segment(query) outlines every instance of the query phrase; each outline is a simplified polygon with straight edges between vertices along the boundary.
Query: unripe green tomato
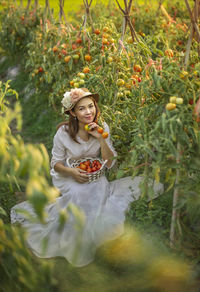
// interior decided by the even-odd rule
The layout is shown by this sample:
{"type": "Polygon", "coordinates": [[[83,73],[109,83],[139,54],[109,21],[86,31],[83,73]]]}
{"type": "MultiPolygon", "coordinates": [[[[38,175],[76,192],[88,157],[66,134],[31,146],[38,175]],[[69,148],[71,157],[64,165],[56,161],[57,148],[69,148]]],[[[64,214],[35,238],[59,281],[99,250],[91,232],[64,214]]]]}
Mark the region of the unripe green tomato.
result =
{"type": "Polygon", "coordinates": [[[79,83],[80,85],[84,85],[85,83],[86,82],[82,79],[80,79],[79,83]]]}
{"type": "Polygon", "coordinates": [[[176,98],[176,104],[180,104],[178,105],[183,104],[183,98],[176,98]]]}
{"type": "Polygon", "coordinates": [[[123,92],[118,92],[117,95],[117,97],[123,97],[124,93],[123,95],[123,92]]]}
{"type": "Polygon", "coordinates": [[[85,78],[85,74],[80,72],[77,74],[81,79],[84,79],[85,78]]]}
{"type": "Polygon", "coordinates": [[[74,60],[75,58],[75,60],[79,59],[79,55],[77,54],[76,54],[72,56],[74,60]]]}
{"type": "Polygon", "coordinates": [[[125,95],[129,95],[128,96],[132,93],[128,90],[126,90],[124,91],[125,95]]]}
{"type": "Polygon", "coordinates": [[[79,87],[79,83],[77,82],[75,82],[74,85],[74,87],[78,88],[79,87]]]}
{"type": "Polygon", "coordinates": [[[170,99],[170,103],[176,103],[176,101],[177,97],[175,96],[171,96],[170,99]]]}
{"type": "Polygon", "coordinates": [[[112,57],[108,57],[107,59],[107,63],[109,63],[113,62],[113,58],[112,57]]]}
{"type": "Polygon", "coordinates": [[[126,82],[122,79],[118,79],[116,83],[118,87],[119,86],[123,86],[125,83],[126,82]]]}

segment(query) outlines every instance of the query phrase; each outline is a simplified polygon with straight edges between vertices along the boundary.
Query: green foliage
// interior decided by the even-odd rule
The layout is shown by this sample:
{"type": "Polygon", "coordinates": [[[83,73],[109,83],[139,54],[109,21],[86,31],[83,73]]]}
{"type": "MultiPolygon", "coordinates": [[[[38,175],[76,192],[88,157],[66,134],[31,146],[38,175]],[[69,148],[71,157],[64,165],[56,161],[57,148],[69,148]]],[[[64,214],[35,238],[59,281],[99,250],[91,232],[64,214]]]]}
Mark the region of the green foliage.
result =
{"type": "MultiPolygon", "coordinates": [[[[105,119],[110,126],[114,145],[118,153],[118,168],[108,174],[110,180],[126,176],[144,175],[141,187],[144,198],[131,204],[127,217],[128,221],[146,226],[156,226],[163,236],[168,235],[172,208],[172,196],[175,186],[179,189],[178,209],[180,213],[178,227],[180,238],[189,250],[188,238],[192,240],[195,257],[199,259],[199,223],[200,187],[199,158],[200,142],[198,102],[200,68],[196,41],[192,42],[189,64],[186,73],[183,68],[188,31],[189,19],[185,9],[178,2],[173,6],[169,5],[168,10],[175,22],[171,23],[163,17],[160,11],[156,11],[147,6],[135,5],[131,12],[131,19],[140,42],[131,40],[129,29],[120,44],[122,19],[118,9],[105,9],[101,4],[91,11],[94,29],[98,29],[100,33],[95,33],[89,25],[82,27],[82,11],[74,13],[72,22],[65,25],[52,18],[45,16],[42,10],[32,11],[21,10],[13,6],[1,11],[2,30],[0,36],[3,49],[9,54],[21,52],[26,75],[30,77],[27,90],[37,89],[28,101],[23,100],[23,105],[30,108],[22,114],[25,119],[25,133],[38,141],[42,139],[50,151],[52,138],[55,131],[48,119],[60,120],[60,101],[65,91],[75,87],[85,87],[100,94],[101,98],[100,105],[102,115],[99,124],[105,119]],[[146,202],[145,194],[153,195],[152,190],[146,187],[151,179],[165,184],[165,194],[155,201],[146,202]],[[183,99],[183,103],[175,105],[175,109],[169,111],[166,107],[172,95],[183,99]],[[177,184],[177,168],[181,173],[177,184]],[[90,55],[92,60],[86,60],[85,55],[90,55]],[[86,66],[89,72],[83,74],[86,66]],[[32,121],[38,117],[37,122],[32,121]],[[141,69],[136,69],[136,64],[141,69]]],[[[21,127],[21,107],[19,103],[14,104],[12,111],[9,105],[9,95],[18,95],[9,87],[9,83],[0,83],[0,168],[0,181],[4,187],[9,180],[12,194],[18,192],[26,193],[36,212],[39,220],[44,222],[44,206],[58,195],[48,182],[49,178],[48,155],[44,145],[25,144],[21,137],[12,133],[11,121],[16,121],[18,133],[21,127]]],[[[16,229],[10,229],[3,223],[1,244],[6,246],[3,250],[3,260],[0,264],[0,268],[5,277],[4,284],[6,288],[7,270],[11,264],[22,267],[19,273],[12,274],[13,283],[19,283],[11,289],[31,289],[26,279],[27,273],[33,273],[29,258],[26,270],[16,255],[14,247],[10,242],[16,229]],[[8,256],[10,261],[4,262],[8,256]]],[[[112,248],[113,254],[108,252],[102,256],[102,261],[108,269],[113,268],[116,273],[123,270],[123,257],[131,245],[131,255],[137,255],[142,250],[133,247],[140,245],[128,236],[124,241],[116,243],[112,248]]],[[[162,279],[151,287],[142,286],[143,291],[163,291],[163,283],[171,283],[163,277],[166,271],[162,265],[163,274],[154,267],[153,272],[149,277],[162,279]]],[[[6,202],[5,197],[9,191],[6,186],[4,194],[0,199],[0,215],[7,223],[6,214],[14,201],[6,202]]],[[[130,276],[143,265],[144,271],[150,263],[139,259],[136,265],[130,255],[130,276]]],[[[44,281],[34,274],[31,284],[34,288],[46,282],[50,273],[45,273],[44,281]]],[[[64,226],[67,214],[60,212],[60,229],[64,226]]],[[[185,284],[184,279],[178,274],[178,285],[182,288],[185,284]]],[[[168,272],[174,265],[174,261],[169,260],[168,272]]],[[[17,237],[24,247],[24,235],[17,237]]],[[[22,261],[29,256],[25,250],[22,261]]],[[[114,282],[113,286],[115,291],[119,282],[114,282]]],[[[163,259],[162,264],[167,265],[168,259],[163,259]]],[[[129,285],[143,284],[133,281],[129,285]]],[[[156,265],[158,258],[151,261],[156,265]]],[[[49,281],[48,291],[52,287],[49,281]]],[[[139,234],[135,234],[136,240],[139,234]]],[[[179,265],[177,271],[181,270],[179,265]]]]}
{"type": "Polygon", "coordinates": [[[29,249],[27,248],[25,240],[26,236],[22,230],[15,226],[5,225],[0,218],[0,252],[1,258],[0,263],[1,285],[0,291],[23,291],[35,291],[39,289],[42,291],[53,291],[56,287],[56,283],[52,275],[52,265],[33,257],[29,249]],[[1,290],[2,287],[5,290],[1,290]]]}
{"type": "Polygon", "coordinates": [[[26,50],[26,46],[30,40],[30,35],[34,30],[39,25],[42,20],[42,12],[40,9],[36,10],[28,11],[24,8],[15,6],[16,5],[11,5],[0,11],[0,20],[3,24],[1,28],[0,35],[1,48],[13,55],[26,50]]]}

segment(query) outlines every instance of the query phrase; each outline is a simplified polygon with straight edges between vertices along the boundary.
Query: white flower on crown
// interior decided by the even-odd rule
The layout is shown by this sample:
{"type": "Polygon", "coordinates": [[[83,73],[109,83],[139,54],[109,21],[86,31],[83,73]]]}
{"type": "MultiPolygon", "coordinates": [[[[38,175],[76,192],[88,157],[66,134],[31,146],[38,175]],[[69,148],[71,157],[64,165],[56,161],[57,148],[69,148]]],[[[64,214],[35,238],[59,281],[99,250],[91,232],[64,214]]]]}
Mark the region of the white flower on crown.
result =
{"type": "Polygon", "coordinates": [[[64,97],[61,102],[63,106],[67,109],[72,107],[73,106],[71,98],[71,92],[65,92],[64,95],[64,97]]]}

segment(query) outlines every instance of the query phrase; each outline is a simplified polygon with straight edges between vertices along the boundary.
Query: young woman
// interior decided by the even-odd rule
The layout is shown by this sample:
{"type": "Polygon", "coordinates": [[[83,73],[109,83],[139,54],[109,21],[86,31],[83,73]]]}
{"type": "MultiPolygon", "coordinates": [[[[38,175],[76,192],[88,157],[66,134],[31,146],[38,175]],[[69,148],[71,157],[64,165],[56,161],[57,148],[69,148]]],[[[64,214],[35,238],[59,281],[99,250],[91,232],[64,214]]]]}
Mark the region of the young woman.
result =
{"type": "MultiPolygon", "coordinates": [[[[75,266],[83,266],[88,264],[93,260],[96,248],[106,241],[114,239],[123,233],[123,227],[125,219],[125,213],[130,203],[134,200],[138,199],[140,195],[140,190],[139,185],[142,179],[141,177],[132,178],[128,177],[110,182],[106,179],[105,175],[101,175],[98,180],[91,182],[88,181],[88,175],[86,171],[80,168],[70,167],[70,161],[77,161],[87,157],[96,158],[100,158],[106,162],[106,167],[111,168],[115,162],[116,153],[113,147],[108,126],[105,122],[103,128],[108,134],[107,140],[103,138],[97,122],[100,114],[97,104],[99,98],[98,94],[92,93],[84,88],[79,89],[73,89],[69,92],[66,92],[62,101],[63,108],[65,113],[69,114],[69,122],[61,123],[54,138],[51,163],[51,175],[54,186],[59,189],[61,195],[54,204],[48,205],[46,209],[48,216],[46,225],[31,223],[24,219],[20,222],[28,229],[28,236],[27,240],[28,244],[35,254],[41,257],[48,257],[62,256],[75,266]],[[66,211],[68,215],[67,221],[61,229],[60,226],[60,211],[66,211]],[[44,252],[43,250],[42,243],[46,238],[48,243],[44,252]]],[[[162,184],[154,184],[154,190],[156,195],[162,192],[163,188],[162,184]]],[[[11,216],[12,222],[19,221],[15,210],[16,206],[12,209],[11,216]]],[[[27,203],[21,207],[27,209],[27,203]]]]}

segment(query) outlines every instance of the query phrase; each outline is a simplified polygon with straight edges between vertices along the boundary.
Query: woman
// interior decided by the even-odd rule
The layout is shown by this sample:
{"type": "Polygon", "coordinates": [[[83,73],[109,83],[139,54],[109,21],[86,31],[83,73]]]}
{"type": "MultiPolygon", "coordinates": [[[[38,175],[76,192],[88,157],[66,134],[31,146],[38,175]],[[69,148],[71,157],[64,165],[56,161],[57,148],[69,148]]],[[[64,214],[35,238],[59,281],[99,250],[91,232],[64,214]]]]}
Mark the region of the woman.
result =
{"type": "MultiPolygon", "coordinates": [[[[55,187],[59,189],[61,196],[52,204],[47,206],[46,210],[48,214],[47,224],[33,224],[22,218],[21,223],[29,230],[27,241],[30,247],[36,255],[47,258],[57,256],[63,256],[71,263],[76,266],[83,266],[88,264],[93,260],[96,248],[106,241],[114,239],[123,233],[123,226],[125,219],[125,213],[129,205],[134,199],[138,199],[140,195],[140,190],[139,185],[142,179],[141,177],[126,177],[109,183],[104,174],[97,181],[89,182],[87,172],[79,168],[70,167],[70,161],[76,161],[87,157],[96,158],[101,157],[106,163],[106,167],[110,168],[114,165],[116,154],[111,141],[108,124],[104,123],[103,127],[108,134],[107,140],[103,138],[98,126],[97,121],[100,114],[97,104],[99,95],[89,92],[86,88],[80,89],[73,89],[69,92],[66,92],[62,101],[65,113],[69,114],[69,122],[61,124],[56,133],[52,150],[51,171],[52,180],[55,187]],[[60,217],[59,215],[61,211],[67,212],[68,216],[66,223],[60,229],[60,217]],[[48,239],[47,247],[43,251],[41,243],[48,239]],[[89,128],[84,128],[87,124],[89,128]]],[[[15,211],[16,206],[12,209],[11,216],[12,222],[20,221],[15,211]]],[[[154,184],[154,190],[157,195],[162,192],[162,184],[154,184]]],[[[21,208],[28,209],[26,202],[21,208]]]]}

